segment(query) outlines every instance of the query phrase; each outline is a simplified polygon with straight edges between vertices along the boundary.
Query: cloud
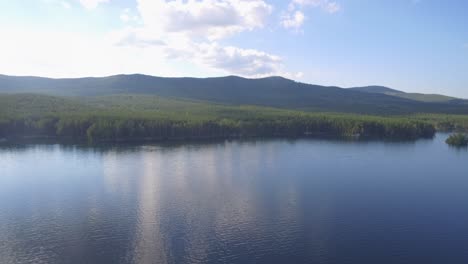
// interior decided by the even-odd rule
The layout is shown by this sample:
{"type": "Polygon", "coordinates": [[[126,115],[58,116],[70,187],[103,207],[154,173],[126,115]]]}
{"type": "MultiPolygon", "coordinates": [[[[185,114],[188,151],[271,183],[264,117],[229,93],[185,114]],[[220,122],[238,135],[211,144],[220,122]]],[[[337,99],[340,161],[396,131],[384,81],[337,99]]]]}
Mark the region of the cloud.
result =
{"type": "Polygon", "coordinates": [[[112,38],[116,46],[133,48],[137,47],[141,49],[158,49],[165,60],[170,60],[193,63],[201,67],[206,67],[213,70],[249,77],[258,77],[272,75],[281,75],[296,76],[285,71],[282,59],[278,56],[254,49],[248,49],[231,46],[224,46],[219,43],[221,39],[244,32],[263,28],[269,15],[274,8],[262,0],[210,0],[192,1],[137,0],[137,8],[143,25],[136,27],[128,27],[123,30],[114,32],[112,38]]]}
{"type": "MultiPolygon", "coordinates": [[[[226,44],[230,36],[264,28],[274,7],[261,0],[175,0],[171,1],[153,0],[137,0],[136,9],[124,9],[119,18],[124,22],[122,28],[98,35],[72,32],[40,30],[16,30],[6,27],[4,31],[0,28],[0,35],[5,37],[0,50],[0,72],[11,74],[37,75],[55,77],[101,76],[123,73],[138,73],[168,76],[207,76],[232,74],[248,77],[261,77],[273,75],[280,75],[291,78],[300,78],[303,74],[287,72],[281,56],[257,49],[226,44]]],[[[111,2],[106,0],[94,1],[81,1],[86,8],[96,8],[100,3],[111,2]]]]}
{"type": "Polygon", "coordinates": [[[130,12],[129,9],[127,9],[120,15],[120,19],[124,22],[129,22],[131,18],[129,12],[130,12]]]}
{"type": "Polygon", "coordinates": [[[136,22],[138,23],[140,20],[139,16],[132,14],[132,12],[129,8],[125,8],[127,9],[124,9],[120,16],[120,20],[125,23],[136,22]]]}
{"type": "Polygon", "coordinates": [[[308,7],[319,8],[330,14],[333,14],[341,10],[341,5],[336,2],[328,0],[292,0],[288,6],[288,11],[284,13],[281,17],[280,23],[284,28],[289,29],[293,29],[297,31],[299,30],[306,20],[306,16],[302,10],[308,7]]]}
{"type": "Polygon", "coordinates": [[[3,74],[24,75],[35,75],[53,77],[105,76],[123,73],[138,73],[169,76],[179,76],[186,75],[188,71],[185,67],[189,67],[190,63],[185,63],[183,67],[165,59],[163,45],[147,45],[143,48],[137,45],[133,46],[118,46],[114,44],[113,39],[109,36],[95,36],[79,34],[74,32],[52,31],[32,29],[0,29],[0,34],[5,37],[2,41],[2,49],[0,49],[0,70],[3,74]]]}
{"type": "Polygon", "coordinates": [[[278,56],[254,49],[245,49],[232,46],[224,46],[215,41],[204,40],[206,41],[196,42],[180,34],[169,34],[162,40],[156,38],[149,32],[144,29],[137,29],[127,28],[125,32],[116,32],[111,38],[115,46],[126,47],[132,49],[134,48],[158,50],[162,59],[169,60],[178,61],[182,63],[189,62],[202,67],[206,67],[213,70],[249,77],[260,77],[274,75],[281,75],[285,73],[282,59],[278,56]]]}
{"type": "Polygon", "coordinates": [[[334,2],[328,2],[324,8],[328,13],[335,13],[341,10],[341,6],[338,3],[334,2]]]}
{"type": "MultiPolygon", "coordinates": [[[[98,5],[102,3],[107,3],[111,1],[109,0],[73,0],[71,1],[79,2],[84,8],[89,9],[95,9],[98,5]]],[[[63,8],[70,9],[72,6],[70,2],[70,0],[40,0],[43,2],[49,4],[57,4],[62,6],[63,8]]]]}
{"type": "Polygon", "coordinates": [[[323,9],[325,11],[332,14],[338,12],[341,8],[341,6],[336,2],[328,0],[292,0],[292,1],[289,6],[289,10],[294,9],[299,7],[300,8],[309,6],[323,9]]]}
{"type": "Polygon", "coordinates": [[[166,44],[165,42],[157,38],[153,38],[150,36],[145,36],[145,33],[141,34],[140,32],[132,30],[131,30],[127,32],[124,31],[118,32],[114,35],[114,42],[113,42],[115,46],[127,47],[131,46],[143,48],[145,47],[158,46],[165,46],[166,44]]]}
{"type": "Polygon", "coordinates": [[[150,27],[155,31],[166,33],[184,33],[196,37],[208,38],[212,40],[221,38],[245,31],[251,31],[255,29],[264,27],[265,21],[272,11],[272,7],[262,0],[226,0],[176,1],[154,0],[137,0],[139,12],[146,26],[150,27]]]}
{"type": "Polygon", "coordinates": [[[297,29],[301,27],[303,24],[306,18],[303,12],[299,11],[296,11],[292,14],[287,14],[282,17],[281,24],[284,28],[288,29],[293,28],[297,29]]]}
{"type": "Polygon", "coordinates": [[[283,66],[282,59],[278,56],[273,55],[260,51],[252,49],[243,49],[231,46],[225,47],[220,46],[217,44],[203,44],[198,46],[198,52],[194,54],[196,59],[200,60],[203,63],[211,67],[224,70],[231,73],[244,76],[257,77],[276,75],[281,72],[283,66]]]}
{"type": "Polygon", "coordinates": [[[68,1],[62,0],[43,0],[41,1],[47,4],[50,4],[59,5],[66,9],[71,9],[72,6],[71,5],[68,1]]]}
{"type": "Polygon", "coordinates": [[[97,8],[98,5],[102,3],[107,3],[111,0],[79,0],[79,1],[83,7],[85,7],[87,9],[93,9],[97,8]]]}

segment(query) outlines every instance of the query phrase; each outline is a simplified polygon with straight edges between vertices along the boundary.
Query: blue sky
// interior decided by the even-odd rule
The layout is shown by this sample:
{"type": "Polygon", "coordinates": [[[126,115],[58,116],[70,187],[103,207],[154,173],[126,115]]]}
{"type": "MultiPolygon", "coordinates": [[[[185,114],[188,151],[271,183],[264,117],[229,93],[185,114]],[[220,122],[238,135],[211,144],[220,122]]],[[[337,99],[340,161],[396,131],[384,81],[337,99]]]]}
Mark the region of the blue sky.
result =
{"type": "Polygon", "coordinates": [[[347,87],[377,84],[412,92],[439,93],[468,98],[468,0],[394,0],[390,1],[362,0],[157,0],[24,0],[20,1],[0,0],[0,32],[2,36],[0,43],[0,74],[35,75],[54,77],[103,76],[122,73],[141,73],[162,76],[194,76],[198,77],[232,75],[251,77],[278,75],[309,83],[347,87]]]}

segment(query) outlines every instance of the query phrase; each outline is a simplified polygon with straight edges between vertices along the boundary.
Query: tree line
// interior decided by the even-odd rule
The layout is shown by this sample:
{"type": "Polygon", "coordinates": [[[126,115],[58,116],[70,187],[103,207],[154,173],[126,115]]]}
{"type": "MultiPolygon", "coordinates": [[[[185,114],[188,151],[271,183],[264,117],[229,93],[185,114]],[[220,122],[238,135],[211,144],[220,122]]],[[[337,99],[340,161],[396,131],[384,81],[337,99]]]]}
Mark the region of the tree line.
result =
{"type": "Polygon", "coordinates": [[[180,139],[219,138],[244,137],[294,137],[317,136],[345,136],[379,138],[412,139],[423,137],[432,137],[435,132],[435,128],[432,124],[417,120],[386,118],[376,118],[342,115],[287,115],[266,117],[264,116],[244,118],[164,118],[160,117],[150,118],[137,115],[132,116],[104,115],[94,114],[26,116],[4,118],[0,119],[0,137],[25,137],[29,136],[48,137],[58,137],[90,140],[97,141],[142,140],[146,139],[157,140],[180,139]]]}

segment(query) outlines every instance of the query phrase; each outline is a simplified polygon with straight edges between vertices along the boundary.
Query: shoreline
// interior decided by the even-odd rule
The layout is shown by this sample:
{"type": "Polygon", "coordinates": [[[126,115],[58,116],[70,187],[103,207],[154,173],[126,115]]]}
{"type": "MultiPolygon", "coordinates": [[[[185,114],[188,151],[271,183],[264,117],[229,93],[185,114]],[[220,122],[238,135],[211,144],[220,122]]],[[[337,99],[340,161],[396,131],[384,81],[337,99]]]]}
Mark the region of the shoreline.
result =
{"type": "Polygon", "coordinates": [[[74,138],[72,137],[46,136],[41,135],[29,136],[20,136],[0,138],[0,144],[10,143],[17,144],[27,143],[72,144],[101,145],[99,144],[131,144],[154,143],[178,143],[182,142],[193,143],[212,141],[241,140],[257,140],[280,139],[290,140],[311,139],[317,139],[364,142],[368,141],[391,142],[412,142],[425,139],[432,139],[439,133],[448,133],[441,131],[436,131],[432,136],[423,136],[407,138],[401,137],[370,136],[360,135],[334,135],[323,133],[306,133],[303,135],[280,135],[262,136],[242,135],[220,136],[209,136],[177,137],[159,137],[155,138],[151,137],[141,138],[100,139],[90,140],[85,137],[74,138]]]}

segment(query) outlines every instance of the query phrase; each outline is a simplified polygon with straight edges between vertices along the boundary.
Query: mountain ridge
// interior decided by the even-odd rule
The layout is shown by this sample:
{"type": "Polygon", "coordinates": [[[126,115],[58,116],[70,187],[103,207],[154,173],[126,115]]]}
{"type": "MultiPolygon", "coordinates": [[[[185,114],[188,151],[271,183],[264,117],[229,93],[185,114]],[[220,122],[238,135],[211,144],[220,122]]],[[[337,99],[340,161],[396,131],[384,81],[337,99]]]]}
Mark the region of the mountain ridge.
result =
{"type": "Polygon", "coordinates": [[[347,88],[349,89],[357,91],[372,93],[406,93],[406,92],[398,90],[384,86],[376,85],[371,85],[367,86],[363,86],[347,88]]]}
{"type": "MultiPolygon", "coordinates": [[[[244,105],[254,105],[313,111],[395,114],[425,112],[458,113],[468,113],[468,106],[463,99],[454,105],[449,102],[425,102],[377,92],[366,92],[334,86],[323,86],[303,83],[277,76],[253,79],[234,76],[200,78],[188,77],[160,77],[141,74],[121,74],[104,77],[64,78],[50,78],[31,76],[16,76],[0,75],[0,93],[29,93],[46,94],[58,96],[103,96],[117,94],[144,94],[175,98],[206,101],[223,104],[244,105]]],[[[388,87],[384,88],[396,91],[388,87]]]]}
{"type": "Polygon", "coordinates": [[[349,89],[356,91],[359,91],[369,93],[377,93],[389,95],[423,102],[448,102],[456,100],[464,100],[459,98],[438,94],[432,94],[414,93],[397,90],[388,87],[373,85],[375,86],[354,87],[349,89]]]}

